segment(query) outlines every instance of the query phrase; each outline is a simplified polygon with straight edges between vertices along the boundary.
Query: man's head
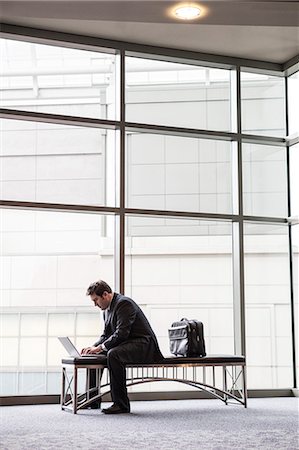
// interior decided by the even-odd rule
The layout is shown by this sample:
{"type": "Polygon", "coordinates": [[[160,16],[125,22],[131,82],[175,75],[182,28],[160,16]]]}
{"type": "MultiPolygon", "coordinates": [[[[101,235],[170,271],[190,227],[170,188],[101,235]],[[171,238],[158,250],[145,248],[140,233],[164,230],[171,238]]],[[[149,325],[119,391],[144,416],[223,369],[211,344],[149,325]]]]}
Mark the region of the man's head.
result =
{"type": "Polygon", "coordinates": [[[89,295],[94,304],[94,306],[96,306],[103,310],[107,309],[112,301],[113,295],[112,289],[110,287],[105,281],[101,280],[91,283],[87,290],[86,295],[89,295]]]}

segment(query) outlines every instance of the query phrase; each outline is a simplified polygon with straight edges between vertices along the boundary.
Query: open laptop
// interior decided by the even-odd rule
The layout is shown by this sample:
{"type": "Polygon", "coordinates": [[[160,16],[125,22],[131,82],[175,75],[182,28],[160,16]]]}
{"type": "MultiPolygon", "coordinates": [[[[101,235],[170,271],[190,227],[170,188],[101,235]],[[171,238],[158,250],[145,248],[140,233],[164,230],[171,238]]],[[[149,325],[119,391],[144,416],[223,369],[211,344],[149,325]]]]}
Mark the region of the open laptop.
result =
{"type": "Polygon", "coordinates": [[[72,342],[69,338],[70,337],[58,337],[59,340],[66,350],[68,352],[69,356],[77,358],[87,358],[85,357],[93,358],[97,358],[98,356],[99,355],[91,354],[81,355],[72,342]]]}

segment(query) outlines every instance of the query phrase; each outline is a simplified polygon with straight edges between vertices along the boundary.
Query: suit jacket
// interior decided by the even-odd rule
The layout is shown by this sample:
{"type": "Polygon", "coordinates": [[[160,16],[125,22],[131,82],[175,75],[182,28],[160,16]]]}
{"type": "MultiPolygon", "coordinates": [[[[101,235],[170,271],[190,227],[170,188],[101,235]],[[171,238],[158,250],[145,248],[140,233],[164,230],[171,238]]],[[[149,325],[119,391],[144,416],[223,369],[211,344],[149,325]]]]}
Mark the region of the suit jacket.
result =
{"type": "Polygon", "coordinates": [[[136,355],[136,362],[149,362],[159,361],[164,358],[160,351],[156,337],[146,317],[138,305],[130,298],[115,292],[109,309],[104,311],[105,327],[103,333],[95,345],[104,344],[108,351],[113,348],[126,343],[132,345],[127,348],[134,352],[134,343],[144,343],[144,351],[142,355],[136,355]]]}

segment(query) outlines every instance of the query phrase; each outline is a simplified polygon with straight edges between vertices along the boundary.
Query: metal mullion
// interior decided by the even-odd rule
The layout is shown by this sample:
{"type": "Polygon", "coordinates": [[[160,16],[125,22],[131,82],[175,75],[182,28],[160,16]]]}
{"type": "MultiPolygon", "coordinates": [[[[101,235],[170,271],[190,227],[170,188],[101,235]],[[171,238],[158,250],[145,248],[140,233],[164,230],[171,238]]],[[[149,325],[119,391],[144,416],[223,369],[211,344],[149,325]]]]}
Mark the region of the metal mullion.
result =
{"type": "Polygon", "coordinates": [[[275,137],[271,136],[266,136],[251,134],[242,134],[241,131],[236,132],[198,129],[152,124],[139,123],[133,122],[127,122],[126,127],[127,131],[134,132],[144,132],[148,134],[156,134],[196,138],[230,141],[237,141],[241,139],[245,142],[249,143],[266,145],[277,146],[286,146],[287,142],[286,138],[275,137]]]}
{"type": "Polygon", "coordinates": [[[209,139],[232,141],[238,138],[237,134],[229,131],[228,132],[222,131],[216,131],[210,130],[181,127],[161,125],[131,122],[126,122],[126,127],[127,131],[134,132],[143,132],[155,134],[171,135],[185,137],[195,137],[209,139]]]}
{"type": "Polygon", "coordinates": [[[48,367],[49,347],[49,311],[47,310],[45,314],[46,316],[46,334],[45,332],[46,340],[46,359],[45,376],[45,380],[46,392],[48,392],[48,373],[49,375],[48,367]]]}
{"type": "Polygon", "coordinates": [[[249,222],[261,222],[267,224],[267,223],[282,224],[286,224],[288,223],[288,219],[284,217],[275,217],[257,216],[247,215],[243,215],[242,217],[244,221],[249,222]]]}
{"type": "Polygon", "coordinates": [[[288,219],[284,218],[260,216],[250,216],[234,214],[209,213],[185,211],[167,210],[141,209],[112,207],[88,205],[81,205],[48,203],[21,201],[7,200],[0,200],[0,207],[13,209],[46,210],[56,212],[62,211],[69,212],[77,212],[93,214],[98,214],[99,213],[112,215],[114,214],[119,215],[123,214],[130,215],[134,215],[176,217],[181,217],[198,219],[217,220],[232,222],[237,222],[242,219],[249,222],[256,222],[282,224],[288,224],[288,219]]]}
{"type": "Polygon", "coordinates": [[[120,144],[119,175],[119,203],[118,228],[116,237],[118,250],[118,259],[116,271],[117,277],[117,288],[121,293],[125,293],[125,199],[126,191],[125,154],[125,139],[126,135],[125,122],[125,51],[121,49],[120,56],[120,144]]]}
{"type": "Polygon", "coordinates": [[[233,304],[234,326],[234,343],[235,353],[246,356],[246,344],[245,321],[244,268],[244,233],[243,200],[243,178],[242,155],[242,141],[241,134],[242,130],[241,115],[241,74],[240,65],[236,69],[236,90],[237,112],[237,132],[240,137],[237,142],[237,147],[235,151],[236,168],[237,172],[237,181],[235,184],[237,188],[237,193],[236,197],[237,205],[234,206],[238,209],[239,220],[232,223],[233,253],[233,304]]]}
{"type": "Polygon", "coordinates": [[[0,206],[4,208],[20,209],[45,210],[50,210],[54,212],[58,211],[90,213],[98,213],[113,214],[118,212],[119,208],[113,207],[100,206],[90,205],[82,205],[64,204],[36,202],[24,201],[4,200],[0,200],[0,206]]]}
{"type": "Polygon", "coordinates": [[[288,102],[288,77],[285,77],[285,126],[286,136],[289,136],[289,116],[288,111],[289,107],[288,102]]]}
{"type": "Polygon", "coordinates": [[[229,222],[235,220],[239,220],[239,216],[231,214],[211,213],[192,212],[188,211],[163,210],[141,209],[129,208],[125,208],[126,215],[139,216],[137,215],[151,216],[174,217],[174,218],[179,217],[183,217],[187,218],[215,220],[227,221],[229,222]]]}
{"type": "Polygon", "coordinates": [[[115,120],[88,118],[76,116],[61,115],[55,114],[27,111],[16,110],[14,109],[0,108],[0,117],[6,119],[22,120],[27,121],[43,122],[55,124],[97,128],[106,129],[110,129],[114,130],[119,128],[119,122],[115,120]]]}
{"type": "Polygon", "coordinates": [[[286,146],[287,144],[287,139],[285,138],[257,135],[251,134],[253,135],[247,134],[240,134],[241,139],[242,137],[242,142],[248,143],[265,145],[278,146],[286,146]]]}
{"type": "Polygon", "coordinates": [[[21,338],[21,316],[22,318],[21,312],[18,312],[18,340],[17,359],[17,367],[16,386],[16,390],[17,394],[15,395],[19,395],[20,385],[20,356],[21,338]]]}

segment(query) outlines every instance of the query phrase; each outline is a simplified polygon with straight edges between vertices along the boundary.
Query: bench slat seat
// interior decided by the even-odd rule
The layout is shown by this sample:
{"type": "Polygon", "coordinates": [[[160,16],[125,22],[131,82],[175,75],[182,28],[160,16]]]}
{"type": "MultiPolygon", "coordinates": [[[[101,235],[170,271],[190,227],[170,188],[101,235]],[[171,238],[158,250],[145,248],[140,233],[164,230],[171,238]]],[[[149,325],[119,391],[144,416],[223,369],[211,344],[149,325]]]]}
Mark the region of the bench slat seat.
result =
{"type": "Polygon", "coordinates": [[[245,363],[245,356],[222,355],[208,355],[204,357],[176,357],[172,356],[166,357],[158,364],[165,365],[169,365],[192,364],[203,364],[203,365],[220,363],[221,365],[225,363],[235,363],[233,364],[241,363],[245,363]]]}
{"type": "MultiPolygon", "coordinates": [[[[214,365],[218,364],[222,365],[229,364],[245,364],[245,356],[225,355],[208,355],[204,357],[176,357],[172,356],[166,357],[162,360],[158,362],[154,363],[138,363],[128,365],[131,367],[145,367],[169,365],[173,366],[174,365],[191,364],[214,365]]],[[[107,365],[105,359],[103,362],[103,356],[96,357],[92,357],[68,358],[61,359],[63,364],[75,364],[79,365],[92,364],[102,364],[106,367],[107,365]]]]}

